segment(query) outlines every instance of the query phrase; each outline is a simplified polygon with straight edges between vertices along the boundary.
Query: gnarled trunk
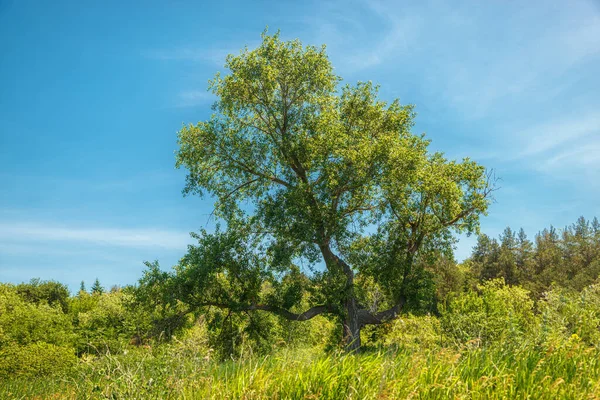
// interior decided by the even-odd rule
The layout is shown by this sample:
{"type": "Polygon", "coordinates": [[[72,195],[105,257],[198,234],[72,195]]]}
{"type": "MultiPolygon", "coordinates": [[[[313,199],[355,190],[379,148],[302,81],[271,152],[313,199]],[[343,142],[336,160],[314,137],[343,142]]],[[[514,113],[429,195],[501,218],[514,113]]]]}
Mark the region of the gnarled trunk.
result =
{"type": "Polygon", "coordinates": [[[343,323],[343,338],[345,347],[348,352],[354,352],[359,350],[361,345],[360,333],[361,325],[359,317],[359,311],[356,303],[356,299],[352,296],[346,301],[346,314],[343,323]]]}

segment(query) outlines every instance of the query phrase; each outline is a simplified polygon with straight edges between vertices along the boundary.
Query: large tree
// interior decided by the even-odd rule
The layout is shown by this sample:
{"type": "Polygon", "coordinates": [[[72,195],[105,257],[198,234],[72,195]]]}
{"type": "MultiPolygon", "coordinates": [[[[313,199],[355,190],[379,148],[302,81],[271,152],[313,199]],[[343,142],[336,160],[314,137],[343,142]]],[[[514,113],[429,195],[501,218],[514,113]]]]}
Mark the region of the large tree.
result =
{"type": "Polygon", "coordinates": [[[413,106],[379,100],[377,86],[362,81],[353,86],[342,85],[322,47],[303,46],[299,40],[282,41],[278,35],[262,34],[262,43],[254,50],[247,49],[226,58],[227,74],[217,74],[209,86],[217,98],[210,120],[181,128],[176,166],[188,169],[185,194],[208,194],[215,199],[214,215],[223,222],[224,228],[195,235],[198,240],[170,276],[169,295],[193,308],[215,306],[235,312],[267,311],[292,320],[304,321],[324,313],[340,320],[348,350],[360,347],[360,329],[367,324],[378,324],[397,317],[411,298],[420,275],[417,267],[433,252],[450,248],[454,232],[472,232],[478,229],[479,216],[486,212],[493,187],[484,168],[471,160],[449,161],[441,153],[428,151],[429,139],[411,133],[414,117],[413,106]],[[365,293],[377,290],[379,301],[365,305],[365,293]]]}

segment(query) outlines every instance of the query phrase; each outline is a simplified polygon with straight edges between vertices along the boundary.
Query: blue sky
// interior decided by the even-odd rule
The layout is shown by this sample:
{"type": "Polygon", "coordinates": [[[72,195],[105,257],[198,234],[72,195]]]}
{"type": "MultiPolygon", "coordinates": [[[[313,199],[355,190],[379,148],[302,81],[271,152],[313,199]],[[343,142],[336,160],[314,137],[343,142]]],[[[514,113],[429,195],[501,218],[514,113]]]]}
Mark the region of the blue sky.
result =
{"type": "MultiPolygon", "coordinates": [[[[213,99],[206,91],[208,81],[222,66],[226,54],[257,45],[263,28],[280,29],[283,39],[300,38],[305,44],[326,44],[336,72],[348,82],[371,80],[381,85],[382,98],[415,104],[418,115],[415,133],[426,132],[435,150],[443,150],[451,159],[469,156],[494,169],[502,179],[489,215],[482,220],[482,231],[496,237],[506,226],[523,227],[530,236],[551,224],[560,228],[575,221],[578,216],[600,216],[600,3],[588,0],[554,1],[387,2],[383,1],[263,1],[247,2],[147,1],[113,2],[0,0],[0,282],[22,282],[34,277],[60,280],[75,290],[82,279],[90,285],[97,276],[104,285],[134,283],[141,275],[144,260],[158,259],[165,268],[172,266],[185,252],[190,232],[207,226],[212,200],[181,196],[186,172],[173,169],[176,133],[182,124],[207,119],[213,99]]],[[[460,260],[469,254],[475,238],[464,238],[455,252],[460,260]]]]}

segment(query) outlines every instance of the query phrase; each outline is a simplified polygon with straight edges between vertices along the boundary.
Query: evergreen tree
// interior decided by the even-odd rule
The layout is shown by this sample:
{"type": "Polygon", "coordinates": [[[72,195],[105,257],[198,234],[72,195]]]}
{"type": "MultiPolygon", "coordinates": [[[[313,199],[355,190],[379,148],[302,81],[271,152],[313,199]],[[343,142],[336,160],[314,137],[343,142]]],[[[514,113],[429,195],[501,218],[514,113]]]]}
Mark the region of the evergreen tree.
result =
{"type": "Polygon", "coordinates": [[[498,257],[498,270],[497,274],[502,277],[504,277],[506,283],[513,285],[518,283],[516,257],[516,238],[514,233],[510,227],[507,227],[500,236],[500,247],[498,257]]]}
{"type": "Polygon", "coordinates": [[[596,217],[591,222],[580,216],[576,222],[559,231],[552,226],[539,232],[535,238],[535,244],[529,240],[522,228],[516,235],[508,226],[499,237],[499,242],[483,234],[479,236],[471,257],[464,265],[480,281],[503,277],[508,284],[519,284],[531,292],[534,297],[539,297],[554,285],[579,291],[597,281],[600,275],[600,223],[596,217]]]}
{"type": "Polygon", "coordinates": [[[100,294],[104,293],[104,289],[101,285],[98,278],[96,278],[91,288],[91,293],[94,294],[100,294]]]}
{"type": "Polygon", "coordinates": [[[517,234],[516,260],[517,274],[520,284],[524,286],[526,289],[531,290],[528,284],[534,274],[534,262],[533,264],[534,248],[533,244],[529,239],[522,227],[517,234]]]}
{"type": "Polygon", "coordinates": [[[598,239],[598,235],[600,235],[600,223],[597,217],[594,217],[591,226],[594,237],[597,242],[598,239]]]}
{"type": "Polygon", "coordinates": [[[478,236],[478,241],[474,249],[472,257],[472,266],[481,281],[486,280],[493,279],[501,276],[498,266],[499,246],[497,241],[484,234],[478,236]]]}
{"type": "Polygon", "coordinates": [[[536,235],[536,245],[535,264],[536,280],[541,291],[539,294],[549,288],[552,283],[556,283],[560,285],[564,283],[566,279],[562,266],[563,262],[562,258],[563,252],[559,245],[559,239],[555,228],[551,226],[550,229],[545,229],[536,235]]]}

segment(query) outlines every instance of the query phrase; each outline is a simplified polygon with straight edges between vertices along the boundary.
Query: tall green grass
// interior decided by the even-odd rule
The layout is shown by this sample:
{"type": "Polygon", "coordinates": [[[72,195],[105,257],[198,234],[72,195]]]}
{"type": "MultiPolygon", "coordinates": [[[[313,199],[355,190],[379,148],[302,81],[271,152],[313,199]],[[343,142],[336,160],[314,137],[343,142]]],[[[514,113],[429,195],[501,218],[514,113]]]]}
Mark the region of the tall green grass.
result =
{"type": "Polygon", "coordinates": [[[375,351],[358,354],[326,354],[314,349],[285,350],[266,357],[247,356],[241,359],[222,362],[211,360],[209,356],[195,357],[171,351],[168,347],[151,350],[140,349],[124,354],[82,359],[75,374],[56,378],[11,378],[0,383],[0,398],[109,399],[338,399],[567,399],[600,398],[600,355],[597,349],[585,346],[575,337],[557,345],[510,347],[477,348],[475,344],[458,349],[441,349],[430,351],[399,349],[395,351],[375,351]]]}

